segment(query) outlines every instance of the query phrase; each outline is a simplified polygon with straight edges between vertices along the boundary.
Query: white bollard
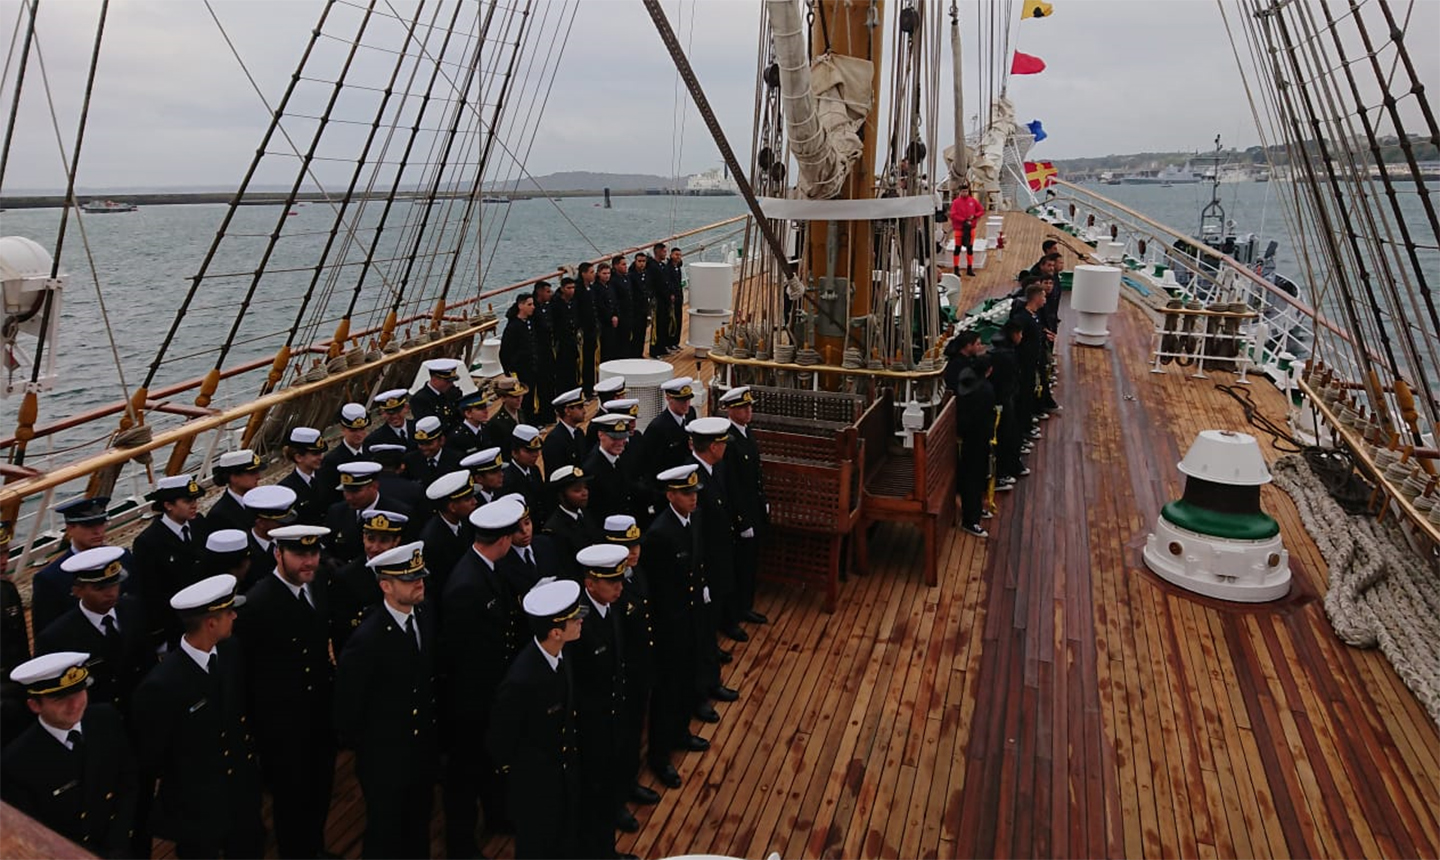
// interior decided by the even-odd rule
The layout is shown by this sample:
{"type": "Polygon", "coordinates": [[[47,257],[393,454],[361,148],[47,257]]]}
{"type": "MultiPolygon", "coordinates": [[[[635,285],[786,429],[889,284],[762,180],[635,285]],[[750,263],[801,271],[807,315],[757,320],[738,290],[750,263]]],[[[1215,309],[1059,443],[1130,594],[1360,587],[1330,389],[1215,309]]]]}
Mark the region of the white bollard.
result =
{"type": "Polygon", "coordinates": [[[1075,268],[1071,294],[1071,306],[1078,318],[1073,331],[1077,343],[1088,346],[1104,346],[1109,339],[1108,317],[1118,310],[1121,270],[1115,266],[1079,265],[1075,268]]]}

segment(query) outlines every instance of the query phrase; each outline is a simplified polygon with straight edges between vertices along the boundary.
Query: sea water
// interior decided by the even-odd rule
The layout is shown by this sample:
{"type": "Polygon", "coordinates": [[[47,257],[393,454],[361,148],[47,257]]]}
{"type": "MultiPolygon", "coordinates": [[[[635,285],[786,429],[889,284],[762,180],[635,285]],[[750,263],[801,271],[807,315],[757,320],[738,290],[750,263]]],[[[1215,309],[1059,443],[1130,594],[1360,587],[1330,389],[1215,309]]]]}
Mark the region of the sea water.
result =
{"type": "MultiPolygon", "coordinates": [[[[463,258],[462,289],[451,298],[496,290],[565,265],[638,246],[745,212],[739,197],[614,197],[609,209],[597,198],[536,198],[504,204],[482,204],[473,224],[478,244],[463,258]]],[[[88,216],[84,223],[126,383],[132,390],[143,378],[224,218],[226,205],[145,206],[137,212],[88,216]]],[[[269,268],[313,265],[334,221],[331,207],[313,203],[295,207],[291,217],[275,206],[241,206],[230,226],[230,236],[208,271],[237,275],[200,295],[182,320],[152,388],[203,375],[214,364],[214,351],[235,323],[248,278],[278,222],[284,233],[269,268]]],[[[70,273],[55,351],[58,378],[53,389],[42,398],[41,425],[121,398],[121,387],[86,254],[72,215],[62,264],[70,273]]],[[[271,356],[292,323],[310,276],[304,271],[269,277],[247,310],[226,365],[271,356]]],[[[1239,233],[1253,232],[1278,242],[1277,271],[1303,283],[1305,274],[1282,213],[1282,196],[1294,193],[1288,182],[1222,184],[1221,202],[1239,233]]],[[[1101,186],[1099,192],[1183,233],[1197,233],[1200,210],[1210,198],[1209,184],[1172,186],[1101,186]]],[[[21,235],[53,249],[61,211],[54,208],[0,212],[0,235],[21,235]]],[[[710,250],[688,259],[719,259],[724,247],[739,245],[738,226],[677,243],[685,249],[707,240],[710,250]]],[[[361,301],[354,328],[373,323],[383,306],[376,293],[361,301]]],[[[0,401],[0,434],[13,431],[17,398],[0,401]]],[[[1432,251],[1420,252],[1429,283],[1440,283],[1440,258],[1432,251]]],[[[1414,207],[1410,223],[1424,223],[1416,197],[1402,194],[1402,205],[1414,207]]],[[[514,294],[501,294],[488,300],[502,316],[514,294]]],[[[329,335],[332,323],[312,329],[320,339],[329,335]]],[[[396,245],[403,242],[401,231],[391,231],[396,245]]],[[[28,364],[15,372],[28,376],[28,364]]]]}

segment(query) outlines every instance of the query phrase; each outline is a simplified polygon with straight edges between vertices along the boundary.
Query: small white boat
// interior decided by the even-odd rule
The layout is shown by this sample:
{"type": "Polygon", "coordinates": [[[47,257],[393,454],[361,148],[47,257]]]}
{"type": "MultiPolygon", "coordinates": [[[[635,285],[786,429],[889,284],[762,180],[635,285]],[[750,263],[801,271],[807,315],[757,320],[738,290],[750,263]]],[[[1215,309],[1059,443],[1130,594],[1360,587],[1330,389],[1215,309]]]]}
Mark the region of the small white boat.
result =
{"type": "Polygon", "coordinates": [[[138,211],[138,206],[128,203],[124,203],[111,200],[91,200],[81,206],[81,210],[87,213],[113,213],[138,211]]]}

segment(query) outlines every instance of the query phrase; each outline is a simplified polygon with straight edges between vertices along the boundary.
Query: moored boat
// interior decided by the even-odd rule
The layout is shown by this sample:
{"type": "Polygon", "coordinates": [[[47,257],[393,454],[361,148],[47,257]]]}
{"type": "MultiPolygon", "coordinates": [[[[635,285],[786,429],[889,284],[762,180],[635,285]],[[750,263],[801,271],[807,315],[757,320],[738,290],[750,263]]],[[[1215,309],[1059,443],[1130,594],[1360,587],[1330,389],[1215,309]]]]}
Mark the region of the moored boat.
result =
{"type": "Polygon", "coordinates": [[[106,199],[104,200],[91,200],[81,205],[81,210],[89,214],[100,214],[138,211],[137,205],[106,199]]]}

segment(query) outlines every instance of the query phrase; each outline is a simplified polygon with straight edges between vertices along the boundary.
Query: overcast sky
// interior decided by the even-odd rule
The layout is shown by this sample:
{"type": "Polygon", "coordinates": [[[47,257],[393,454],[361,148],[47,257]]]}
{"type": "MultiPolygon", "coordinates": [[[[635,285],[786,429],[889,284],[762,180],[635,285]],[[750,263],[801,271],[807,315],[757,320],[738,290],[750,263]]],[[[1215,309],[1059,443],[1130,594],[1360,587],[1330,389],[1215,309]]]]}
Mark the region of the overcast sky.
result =
{"type": "MultiPolygon", "coordinates": [[[[1053,17],[1018,23],[1016,48],[1043,58],[1050,67],[1043,75],[1012,78],[1010,92],[1022,122],[1041,118],[1051,138],[1035,148],[1035,157],[1055,159],[1142,151],[1206,149],[1218,132],[1228,144],[1251,145],[1258,140],[1219,11],[1214,0],[1055,0],[1053,17]]],[[[193,0],[124,0],[112,4],[81,169],[82,187],[234,186],[247,167],[268,116],[203,3],[193,0]]],[[[582,0],[541,128],[526,163],[533,176],[563,170],[670,174],[676,133],[675,72],[639,0],[582,0]]],[[[665,0],[666,11],[689,46],[692,62],[735,148],[748,158],[759,6],[752,0],[665,0]]],[[[323,4],[317,0],[217,0],[215,12],[262,90],[272,102],[283,92],[323,4]]],[[[39,36],[67,147],[71,144],[99,2],[95,0],[52,0],[41,4],[39,36]]],[[[57,148],[39,86],[39,67],[32,58],[5,190],[60,187],[57,148]]],[[[1440,2],[1394,3],[1403,15],[1409,9],[1412,55],[1432,88],[1440,76],[1440,53],[1433,50],[1440,27],[1440,2]]],[[[718,153],[688,100],[677,168],[682,175],[720,164],[718,153]]],[[[9,58],[0,98],[7,113],[14,86],[14,45],[22,0],[0,0],[0,43],[9,58]]],[[[963,4],[967,65],[980,56],[973,3],[963,4]]],[[[370,80],[380,82],[389,71],[381,55],[357,58],[357,64],[374,63],[370,80]]],[[[979,106],[973,77],[967,87],[967,111],[979,106]]],[[[388,0],[401,13],[413,8],[413,0],[388,0]]]]}

